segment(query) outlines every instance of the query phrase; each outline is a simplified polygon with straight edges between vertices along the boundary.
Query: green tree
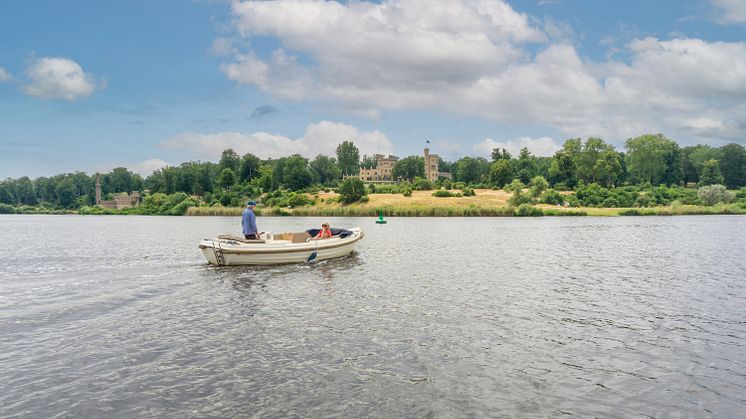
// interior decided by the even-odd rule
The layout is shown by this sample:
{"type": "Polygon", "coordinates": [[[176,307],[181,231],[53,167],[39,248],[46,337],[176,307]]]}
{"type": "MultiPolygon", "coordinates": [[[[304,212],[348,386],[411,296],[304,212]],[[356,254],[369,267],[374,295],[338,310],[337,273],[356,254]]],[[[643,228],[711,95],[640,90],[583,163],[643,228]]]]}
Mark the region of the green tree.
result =
{"type": "Polygon", "coordinates": [[[27,205],[35,205],[39,202],[35,193],[32,181],[27,177],[25,176],[18,179],[14,182],[14,187],[11,193],[16,199],[18,204],[27,205]]]}
{"type": "Polygon", "coordinates": [[[0,203],[4,204],[13,205],[15,204],[15,199],[10,189],[4,184],[6,183],[0,183],[0,203]]]}
{"type": "Polygon", "coordinates": [[[704,145],[698,144],[691,150],[688,157],[689,163],[694,169],[697,177],[698,182],[701,175],[705,162],[713,159],[718,161],[722,159],[722,149],[714,148],[708,145],[704,145]]]}
{"type": "Polygon", "coordinates": [[[730,143],[720,148],[722,153],[722,157],[719,161],[721,171],[724,178],[724,185],[729,188],[735,189],[746,185],[746,148],[740,144],[730,143]]]}
{"type": "Polygon", "coordinates": [[[133,173],[124,167],[116,167],[109,174],[103,175],[108,178],[108,189],[104,192],[111,193],[130,192],[134,190],[133,185],[133,173]]]}
{"type": "Polygon", "coordinates": [[[300,155],[296,154],[285,159],[283,170],[283,184],[291,190],[296,191],[310,186],[313,182],[313,177],[311,172],[308,167],[308,160],[300,155]]]}
{"type": "Polygon", "coordinates": [[[516,163],[516,175],[522,182],[527,183],[537,174],[536,162],[535,158],[526,147],[525,147],[520,150],[520,153],[516,163]]]}
{"type": "Polygon", "coordinates": [[[699,186],[720,185],[724,184],[724,179],[722,174],[720,170],[718,160],[712,159],[705,162],[703,166],[701,174],[699,180],[699,186]]]}
{"type": "Polygon", "coordinates": [[[521,204],[528,203],[532,200],[522,192],[525,186],[519,179],[514,179],[510,185],[505,189],[512,191],[513,195],[508,201],[511,206],[516,207],[520,206],[521,204]]]}
{"type": "Polygon", "coordinates": [[[553,184],[562,183],[570,187],[574,187],[577,182],[575,171],[575,165],[572,153],[566,149],[562,149],[555,153],[554,157],[550,165],[549,172],[550,179],[552,180],[553,184]]]}
{"type": "Polygon", "coordinates": [[[491,155],[493,162],[496,162],[500,160],[506,160],[510,161],[512,158],[511,154],[504,148],[494,148],[492,151],[491,155]]]}
{"type": "Polygon", "coordinates": [[[329,157],[319,154],[308,164],[315,181],[322,184],[330,184],[341,177],[341,172],[334,158],[329,157]]]}
{"type": "Polygon", "coordinates": [[[529,187],[529,194],[531,198],[538,198],[544,191],[548,189],[549,185],[547,181],[544,177],[540,176],[536,176],[532,178],[528,185],[529,187]]]}
{"type": "Polygon", "coordinates": [[[665,168],[661,182],[669,186],[674,185],[681,185],[684,181],[683,158],[683,154],[680,146],[672,140],[667,143],[664,155],[665,168]]]}
{"type": "Polygon", "coordinates": [[[66,208],[73,208],[76,198],[76,193],[75,186],[73,182],[69,177],[60,183],[56,187],[56,192],[58,199],[58,203],[61,207],[66,208]]]}
{"type": "Polygon", "coordinates": [[[362,197],[366,195],[366,191],[364,183],[360,179],[356,178],[346,178],[342,183],[339,189],[340,198],[340,202],[346,204],[350,204],[359,201],[362,197]]]}
{"type": "Polygon", "coordinates": [[[597,160],[593,170],[595,178],[600,181],[603,181],[607,187],[612,187],[616,185],[617,181],[622,174],[623,169],[621,156],[612,148],[603,152],[597,160]]]}
{"type": "Polygon", "coordinates": [[[506,159],[499,159],[491,164],[490,169],[489,176],[490,182],[497,187],[501,187],[504,185],[509,183],[514,177],[514,172],[510,160],[506,159]]]}
{"type": "Polygon", "coordinates": [[[359,173],[360,157],[359,151],[352,141],[343,141],[336,149],[337,162],[343,175],[355,175],[359,173]]]}
{"type": "Polygon", "coordinates": [[[374,156],[370,156],[364,155],[362,160],[360,166],[363,169],[372,169],[376,167],[377,163],[376,157],[374,156]]]}
{"type": "Polygon", "coordinates": [[[218,177],[217,184],[221,187],[225,189],[230,189],[235,183],[235,176],[233,172],[230,168],[226,167],[220,172],[220,176],[218,177]]]}
{"type": "Polygon", "coordinates": [[[239,182],[246,182],[258,176],[259,176],[259,166],[261,165],[261,161],[258,157],[250,153],[242,155],[241,159],[238,172],[238,178],[239,182]]]}
{"type": "MultiPolygon", "coordinates": [[[[653,185],[658,184],[664,179],[670,164],[681,164],[682,161],[670,158],[675,144],[672,140],[666,138],[661,134],[652,135],[649,134],[638,137],[629,139],[624,143],[627,150],[627,167],[630,174],[636,182],[648,182],[653,185]]],[[[683,177],[683,166],[681,172],[683,177]]]]}
{"type": "Polygon", "coordinates": [[[221,157],[219,163],[219,167],[220,173],[227,168],[231,169],[231,170],[234,175],[239,172],[241,160],[240,156],[232,149],[228,148],[222,152],[221,157]]]}
{"type": "Polygon", "coordinates": [[[467,184],[471,184],[480,182],[489,175],[490,166],[490,162],[483,158],[464,157],[455,162],[455,169],[454,178],[456,181],[463,182],[467,184]]]}
{"type": "Polygon", "coordinates": [[[273,166],[268,164],[269,165],[263,165],[259,167],[259,177],[254,179],[253,183],[254,183],[265,192],[272,190],[273,186],[274,170],[273,166]]]}
{"type": "Polygon", "coordinates": [[[424,177],[424,157],[412,155],[399,160],[395,163],[392,172],[393,179],[412,181],[416,177],[424,177]]]}
{"type": "Polygon", "coordinates": [[[588,183],[596,182],[599,178],[599,173],[595,170],[602,167],[596,165],[605,153],[613,152],[614,148],[602,139],[597,137],[589,137],[582,147],[582,151],[575,157],[576,171],[576,177],[588,183]]]}

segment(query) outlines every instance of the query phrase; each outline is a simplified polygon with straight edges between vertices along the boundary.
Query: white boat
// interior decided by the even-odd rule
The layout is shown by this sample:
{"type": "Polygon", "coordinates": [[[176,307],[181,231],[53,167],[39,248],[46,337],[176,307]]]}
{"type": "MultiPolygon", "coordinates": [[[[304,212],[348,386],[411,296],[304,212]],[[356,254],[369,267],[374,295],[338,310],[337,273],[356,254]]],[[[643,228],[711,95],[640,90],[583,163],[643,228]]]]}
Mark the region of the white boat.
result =
{"type": "Polygon", "coordinates": [[[332,229],[333,237],[325,239],[309,240],[318,230],[309,230],[305,232],[295,233],[263,234],[259,240],[246,240],[237,236],[221,235],[214,239],[206,239],[200,242],[199,246],[208,263],[220,266],[233,265],[264,265],[298,263],[324,260],[348,255],[354,250],[356,243],[364,237],[363,231],[359,228],[353,228],[348,230],[332,229]]]}

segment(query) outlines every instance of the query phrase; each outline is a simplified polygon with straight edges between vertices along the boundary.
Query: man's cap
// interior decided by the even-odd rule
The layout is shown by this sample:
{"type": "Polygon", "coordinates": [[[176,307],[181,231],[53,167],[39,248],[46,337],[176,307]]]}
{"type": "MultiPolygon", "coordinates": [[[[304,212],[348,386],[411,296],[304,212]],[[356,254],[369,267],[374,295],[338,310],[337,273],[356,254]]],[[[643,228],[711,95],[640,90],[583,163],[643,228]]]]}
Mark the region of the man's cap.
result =
{"type": "Polygon", "coordinates": [[[248,201],[247,204],[247,206],[256,206],[256,203],[253,201],[248,201]]]}

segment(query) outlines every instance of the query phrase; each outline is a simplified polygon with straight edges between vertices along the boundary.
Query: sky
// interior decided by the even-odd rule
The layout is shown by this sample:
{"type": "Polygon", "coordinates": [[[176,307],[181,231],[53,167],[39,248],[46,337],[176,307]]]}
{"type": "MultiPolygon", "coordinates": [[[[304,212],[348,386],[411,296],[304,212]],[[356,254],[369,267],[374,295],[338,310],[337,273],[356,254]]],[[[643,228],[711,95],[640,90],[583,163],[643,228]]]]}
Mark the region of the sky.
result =
{"type": "Polygon", "coordinates": [[[505,147],[515,154],[524,146],[538,156],[550,156],[569,138],[599,136],[622,150],[626,139],[649,133],[662,133],[684,145],[746,143],[746,0],[633,0],[621,1],[553,0],[436,0],[332,1],[109,0],[69,1],[3,0],[0,4],[0,179],[45,176],[74,171],[97,172],[123,165],[145,176],[158,168],[193,160],[216,161],[225,147],[266,158],[298,153],[310,158],[320,154],[333,155],[338,143],[352,139],[363,154],[419,155],[425,146],[450,162],[464,156],[488,156],[494,147],[505,147]]]}

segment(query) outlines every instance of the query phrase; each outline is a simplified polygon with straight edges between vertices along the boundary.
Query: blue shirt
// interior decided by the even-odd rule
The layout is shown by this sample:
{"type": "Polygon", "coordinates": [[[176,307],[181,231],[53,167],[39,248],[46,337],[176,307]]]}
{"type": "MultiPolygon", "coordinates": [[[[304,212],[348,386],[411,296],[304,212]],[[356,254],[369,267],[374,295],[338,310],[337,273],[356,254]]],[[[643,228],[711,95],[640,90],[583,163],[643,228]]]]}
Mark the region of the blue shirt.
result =
{"type": "Polygon", "coordinates": [[[258,229],[256,223],[256,217],[254,213],[251,209],[247,208],[243,211],[242,220],[243,234],[246,235],[254,234],[258,234],[258,229]]]}

